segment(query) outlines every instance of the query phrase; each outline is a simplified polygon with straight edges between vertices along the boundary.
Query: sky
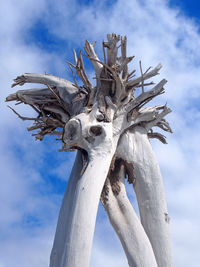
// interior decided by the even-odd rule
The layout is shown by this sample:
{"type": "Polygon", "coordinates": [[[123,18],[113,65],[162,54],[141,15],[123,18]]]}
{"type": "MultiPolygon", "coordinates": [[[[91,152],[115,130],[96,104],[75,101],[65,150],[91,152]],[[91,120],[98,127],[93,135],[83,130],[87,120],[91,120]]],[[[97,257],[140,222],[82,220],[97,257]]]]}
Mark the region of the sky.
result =
{"type": "MultiPolygon", "coordinates": [[[[128,55],[136,55],[131,66],[139,72],[139,60],[141,60],[144,68],[155,66],[161,62],[163,66],[159,76],[153,80],[158,81],[165,77],[168,81],[166,87],[166,93],[156,100],[155,104],[167,104],[173,111],[167,118],[174,132],[166,135],[169,144],[165,145],[157,141],[153,141],[152,145],[161,168],[169,211],[175,266],[180,267],[198,267],[200,260],[200,211],[199,207],[200,199],[200,90],[200,30],[199,26],[200,18],[198,1],[158,0],[79,1],[57,0],[19,0],[16,5],[15,0],[7,0],[1,5],[0,14],[0,51],[1,65],[0,78],[1,82],[0,115],[0,173],[1,182],[0,191],[0,267],[44,267],[48,266],[59,209],[73,162],[76,154],[56,151],[62,146],[51,137],[47,137],[43,142],[36,142],[26,128],[29,124],[18,119],[7,107],[4,101],[7,95],[23,88],[11,88],[12,80],[17,76],[26,72],[43,73],[50,73],[72,81],[71,75],[64,60],[72,61],[72,49],[82,49],[86,39],[92,42],[96,40],[96,51],[102,58],[101,43],[108,33],[115,33],[128,36],[128,55]]],[[[100,204],[98,213],[91,259],[91,267],[124,267],[128,265],[119,241],[109,222],[104,210],[100,204]]],[[[19,105],[15,107],[22,115],[31,116],[34,112],[24,105],[19,105]]],[[[129,185],[127,189],[131,201],[137,211],[137,203],[132,189],[129,185]]],[[[92,77],[92,67],[86,63],[88,76],[92,77]]],[[[24,86],[25,90],[34,86],[24,86]]]]}

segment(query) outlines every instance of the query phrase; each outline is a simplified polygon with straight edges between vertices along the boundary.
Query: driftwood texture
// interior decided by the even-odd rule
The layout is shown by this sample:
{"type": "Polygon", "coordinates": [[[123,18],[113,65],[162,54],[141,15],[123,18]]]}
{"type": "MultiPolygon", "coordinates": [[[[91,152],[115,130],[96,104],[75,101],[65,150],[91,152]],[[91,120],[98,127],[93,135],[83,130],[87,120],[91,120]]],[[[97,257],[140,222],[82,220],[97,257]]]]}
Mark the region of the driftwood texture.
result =
{"type": "Polygon", "coordinates": [[[135,77],[135,70],[129,72],[128,63],[134,58],[127,56],[126,51],[127,39],[115,34],[107,34],[107,41],[103,42],[103,62],[99,59],[94,49],[95,43],[85,42],[85,54],[74,52],[74,63],[67,62],[74,78],[73,83],[52,75],[26,73],[16,78],[12,86],[21,85],[28,83],[37,83],[45,85],[45,88],[41,88],[22,90],[8,96],[5,101],[17,101],[17,104],[29,104],[36,112],[36,116],[32,118],[22,116],[10,107],[17,116],[23,120],[32,120],[33,124],[27,130],[38,130],[33,135],[36,139],[43,140],[45,135],[58,135],[57,140],[63,143],[60,151],[78,150],[77,158],[63,200],[60,212],[52,251],[50,259],[50,267],[88,267],[89,263],[97,211],[100,199],[121,242],[130,267],[145,267],[149,266],[169,267],[173,266],[169,228],[169,220],[160,170],[149,141],[150,138],[156,138],[166,145],[166,137],[159,132],[153,132],[155,127],[168,132],[173,132],[164,117],[172,111],[165,105],[150,107],[143,107],[155,97],[164,93],[164,86],[167,82],[164,78],[156,85],[148,80],[158,74],[161,67],[161,63],[153,69],[149,68],[143,72],[141,62],[139,62],[140,70],[140,77],[135,77]],[[136,193],[140,214],[140,220],[137,216],[127,197],[124,181],[126,176],[136,193]],[[89,58],[94,68],[96,85],[92,85],[87,76],[83,61],[83,56],[89,58]],[[82,81],[82,85],[78,85],[77,77],[82,81]],[[135,96],[135,90],[141,92],[135,96]]]}

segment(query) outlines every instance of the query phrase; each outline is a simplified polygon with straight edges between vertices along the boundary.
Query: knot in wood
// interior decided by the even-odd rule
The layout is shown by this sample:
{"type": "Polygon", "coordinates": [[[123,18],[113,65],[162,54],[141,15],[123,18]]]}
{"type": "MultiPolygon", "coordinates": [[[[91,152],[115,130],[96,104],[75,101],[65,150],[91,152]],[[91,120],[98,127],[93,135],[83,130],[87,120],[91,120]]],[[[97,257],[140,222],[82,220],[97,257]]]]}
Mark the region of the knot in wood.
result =
{"type": "Polygon", "coordinates": [[[100,136],[102,133],[102,127],[100,126],[91,126],[90,129],[90,133],[91,131],[92,135],[96,136],[100,136]]]}

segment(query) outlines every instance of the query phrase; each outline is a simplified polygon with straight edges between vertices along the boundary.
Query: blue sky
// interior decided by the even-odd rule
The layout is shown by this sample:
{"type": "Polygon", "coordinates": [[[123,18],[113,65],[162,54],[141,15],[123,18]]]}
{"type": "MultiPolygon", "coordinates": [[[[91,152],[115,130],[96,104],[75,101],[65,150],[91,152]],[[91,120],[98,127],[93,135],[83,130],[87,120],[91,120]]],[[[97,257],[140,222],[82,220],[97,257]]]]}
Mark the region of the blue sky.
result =
{"type": "MultiPolygon", "coordinates": [[[[62,145],[49,136],[42,142],[36,142],[26,128],[29,124],[21,121],[7,108],[4,102],[5,97],[19,88],[10,89],[11,82],[16,76],[25,72],[50,73],[71,80],[71,75],[64,60],[72,60],[72,48],[83,49],[85,39],[92,41],[97,40],[96,48],[97,52],[101,57],[101,41],[105,38],[107,33],[114,32],[128,36],[128,55],[136,55],[132,66],[138,70],[138,61],[142,60],[144,67],[154,66],[161,62],[163,66],[160,76],[155,79],[156,82],[165,77],[168,81],[165,95],[160,96],[154,103],[162,104],[167,102],[174,112],[167,117],[174,131],[173,135],[167,135],[168,145],[164,145],[156,141],[152,143],[162,171],[171,222],[171,229],[176,267],[198,267],[200,260],[199,248],[200,238],[200,213],[198,205],[200,201],[200,183],[199,179],[200,167],[200,74],[200,56],[199,5],[198,1],[133,0],[103,1],[79,1],[57,0],[19,0],[17,5],[13,0],[6,0],[1,7],[0,14],[1,99],[1,111],[0,168],[1,172],[0,201],[0,267],[44,267],[48,266],[50,252],[52,245],[59,208],[74,159],[74,153],[61,153],[56,150],[62,145]]],[[[92,253],[91,267],[124,267],[128,265],[118,240],[101,205],[99,209],[92,253]]],[[[34,112],[25,106],[16,106],[17,110],[25,115],[30,115],[34,112]]],[[[135,208],[137,209],[135,198],[132,188],[128,187],[128,193],[135,208]]],[[[91,65],[86,64],[89,77],[93,77],[91,65]]],[[[25,90],[30,87],[24,86],[25,90]]]]}

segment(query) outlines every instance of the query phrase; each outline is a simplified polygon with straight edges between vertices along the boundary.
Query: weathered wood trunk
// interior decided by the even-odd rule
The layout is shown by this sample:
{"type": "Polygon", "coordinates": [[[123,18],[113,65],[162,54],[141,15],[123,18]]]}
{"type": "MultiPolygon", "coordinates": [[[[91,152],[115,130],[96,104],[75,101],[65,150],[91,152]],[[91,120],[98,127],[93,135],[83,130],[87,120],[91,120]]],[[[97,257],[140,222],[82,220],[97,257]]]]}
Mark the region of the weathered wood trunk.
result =
{"type": "Polygon", "coordinates": [[[173,267],[173,262],[172,251],[170,234],[169,223],[169,219],[162,178],[159,166],[154,154],[145,129],[142,127],[137,127],[129,132],[128,132],[122,137],[123,145],[118,147],[118,156],[124,158],[125,160],[133,165],[136,177],[136,181],[134,187],[138,203],[140,214],[141,222],[150,241],[159,267],[173,267]]]}
{"type": "Polygon", "coordinates": [[[168,82],[164,79],[149,90],[143,90],[154,83],[145,81],[157,75],[162,66],[160,64],[153,69],[149,68],[143,73],[140,61],[140,77],[135,77],[135,70],[129,73],[128,64],[133,58],[126,55],[126,45],[127,39],[115,34],[108,34],[106,42],[102,41],[104,58],[103,63],[97,56],[94,49],[94,45],[86,41],[84,49],[95,70],[96,86],[92,85],[87,76],[84,66],[81,52],[77,55],[74,50],[74,64],[68,62],[74,79],[74,84],[68,81],[52,75],[30,73],[26,73],[16,78],[12,86],[21,85],[28,83],[44,84],[47,88],[38,88],[18,91],[8,96],[5,101],[16,101],[30,105],[37,113],[36,117],[30,118],[22,116],[10,107],[21,120],[32,120],[33,124],[27,130],[39,130],[34,135],[36,139],[42,140],[47,135],[59,135],[62,146],[61,151],[80,150],[88,155],[88,164],[83,166],[79,152],[77,157],[63,201],[59,216],[55,238],[50,261],[50,267],[89,267],[89,262],[98,205],[103,186],[112,171],[116,158],[120,158],[134,170],[137,179],[134,187],[140,211],[141,224],[127,198],[123,181],[125,174],[121,173],[120,181],[120,190],[117,194],[113,194],[109,184],[108,204],[104,203],[111,222],[119,237],[127,257],[130,266],[144,266],[173,267],[169,229],[169,220],[160,171],[150,144],[148,138],[158,138],[161,142],[166,143],[165,137],[161,134],[153,131],[152,127],[158,127],[167,132],[172,132],[168,122],[163,118],[172,111],[165,105],[143,108],[150,100],[164,92],[164,85],[168,82]],[[84,85],[78,85],[73,69],[84,85]],[[135,90],[141,90],[140,94],[135,95],[135,90]],[[120,47],[121,53],[117,55],[120,47]]]}
{"type": "Polygon", "coordinates": [[[105,209],[108,214],[110,222],[114,229],[120,240],[127,258],[130,267],[145,267],[149,266],[153,267],[157,267],[157,265],[153,250],[150,242],[129,200],[127,196],[124,181],[125,174],[123,166],[120,171],[118,179],[119,192],[116,194],[113,193],[111,184],[107,178],[106,188],[107,186],[107,199],[103,202],[105,209]]]}
{"type": "Polygon", "coordinates": [[[70,222],[72,215],[72,211],[73,201],[77,183],[80,178],[81,174],[82,166],[82,159],[81,152],[77,151],[76,159],[69,179],[62,203],[59,214],[54,240],[53,247],[51,252],[50,261],[50,267],[56,267],[61,266],[62,259],[66,242],[67,238],[69,234],[69,230],[68,226],[70,222]]]}
{"type": "Polygon", "coordinates": [[[87,168],[81,178],[77,181],[76,188],[72,205],[72,210],[70,214],[70,222],[67,226],[69,235],[68,234],[65,243],[64,252],[62,258],[62,262],[60,266],[65,267],[84,267],[89,266],[91,249],[92,245],[94,231],[97,212],[101,192],[109,170],[111,161],[113,156],[114,152],[107,155],[100,156],[100,155],[91,160],[88,164],[87,168]]]}

